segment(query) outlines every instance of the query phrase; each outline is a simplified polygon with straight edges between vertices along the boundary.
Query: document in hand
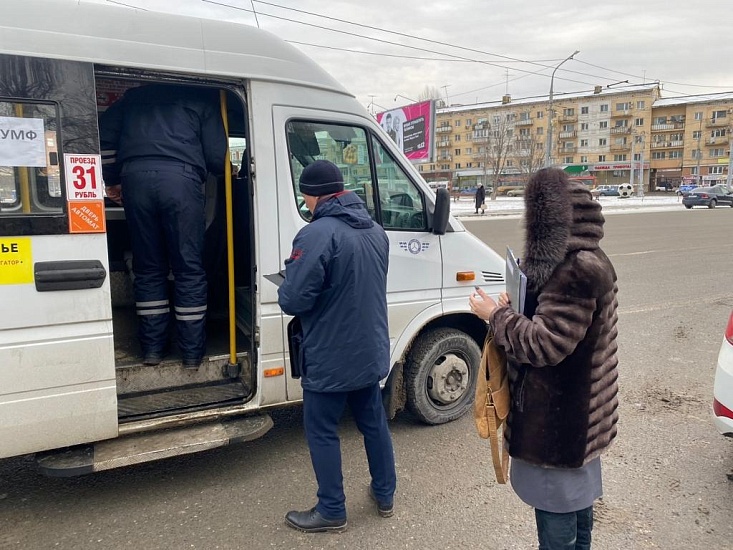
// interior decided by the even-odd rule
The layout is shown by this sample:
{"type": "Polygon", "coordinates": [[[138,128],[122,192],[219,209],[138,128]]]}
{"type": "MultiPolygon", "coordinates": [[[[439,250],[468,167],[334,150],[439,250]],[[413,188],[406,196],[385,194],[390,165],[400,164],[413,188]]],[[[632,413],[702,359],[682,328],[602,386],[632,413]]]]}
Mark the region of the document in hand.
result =
{"type": "Polygon", "coordinates": [[[279,287],[285,280],[285,276],[284,274],[281,270],[280,272],[273,274],[265,274],[264,277],[279,287]]]}
{"type": "Polygon", "coordinates": [[[511,305],[517,312],[522,313],[524,309],[527,279],[525,274],[519,269],[519,263],[512,250],[507,247],[506,264],[506,290],[511,301],[511,305]]]}

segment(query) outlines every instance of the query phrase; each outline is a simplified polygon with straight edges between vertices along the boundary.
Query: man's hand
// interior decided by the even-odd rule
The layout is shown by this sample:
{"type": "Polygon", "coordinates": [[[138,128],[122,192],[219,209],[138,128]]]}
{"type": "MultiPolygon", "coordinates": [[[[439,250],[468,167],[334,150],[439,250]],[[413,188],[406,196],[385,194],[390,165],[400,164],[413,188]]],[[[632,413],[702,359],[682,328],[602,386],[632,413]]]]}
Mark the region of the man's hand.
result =
{"type": "Polygon", "coordinates": [[[122,205],[122,197],[121,184],[106,186],[105,191],[107,198],[120,205],[122,205]]]}

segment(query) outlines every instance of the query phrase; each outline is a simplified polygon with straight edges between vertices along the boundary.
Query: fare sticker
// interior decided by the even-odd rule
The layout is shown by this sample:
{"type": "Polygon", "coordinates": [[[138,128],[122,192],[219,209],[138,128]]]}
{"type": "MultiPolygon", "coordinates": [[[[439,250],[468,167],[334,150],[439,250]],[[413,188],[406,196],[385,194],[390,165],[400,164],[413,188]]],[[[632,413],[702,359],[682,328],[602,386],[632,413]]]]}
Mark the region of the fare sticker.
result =
{"type": "Polygon", "coordinates": [[[12,285],[34,283],[31,237],[2,237],[0,240],[0,285],[12,285]]]}
{"type": "Polygon", "coordinates": [[[101,155],[64,154],[66,181],[67,201],[104,201],[104,187],[101,169],[101,155]]]}

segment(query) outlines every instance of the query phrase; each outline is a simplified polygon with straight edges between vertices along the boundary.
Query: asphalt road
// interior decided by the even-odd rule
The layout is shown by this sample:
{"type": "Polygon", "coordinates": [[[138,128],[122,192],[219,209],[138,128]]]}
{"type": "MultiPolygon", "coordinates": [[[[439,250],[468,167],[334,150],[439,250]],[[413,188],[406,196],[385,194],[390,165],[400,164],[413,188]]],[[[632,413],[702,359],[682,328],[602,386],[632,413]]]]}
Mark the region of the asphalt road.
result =
{"type": "MultiPolygon", "coordinates": [[[[533,513],[506,487],[494,483],[488,443],[477,438],[470,415],[448,425],[427,428],[404,413],[392,423],[398,466],[399,485],[394,518],[378,518],[367,495],[368,473],[360,438],[352,421],[345,421],[342,433],[343,466],[348,501],[349,529],[345,534],[305,535],[285,527],[282,517],[289,509],[310,507],[314,501],[315,487],[298,408],[276,413],[274,429],[259,441],[189,456],[67,480],[45,478],[36,473],[30,456],[0,461],[0,548],[49,549],[261,549],[322,548],[375,549],[536,548],[533,513]]],[[[733,549],[733,483],[726,477],[733,472],[733,442],[716,434],[709,416],[715,360],[727,318],[733,306],[733,208],[710,210],[632,213],[608,216],[603,244],[619,275],[621,396],[619,438],[604,456],[604,498],[596,506],[594,549],[733,549]]],[[[521,220],[486,219],[467,223],[469,229],[501,252],[508,243],[519,253],[523,249],[521,220]]]]}

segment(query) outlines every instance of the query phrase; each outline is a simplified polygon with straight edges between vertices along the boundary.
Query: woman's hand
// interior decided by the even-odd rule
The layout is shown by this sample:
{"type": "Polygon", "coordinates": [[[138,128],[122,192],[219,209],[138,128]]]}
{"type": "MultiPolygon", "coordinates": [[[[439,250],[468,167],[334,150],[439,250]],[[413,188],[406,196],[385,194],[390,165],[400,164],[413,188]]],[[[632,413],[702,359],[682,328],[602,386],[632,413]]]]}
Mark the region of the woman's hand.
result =
{"type": "Polygon", "coordinates": [[[499,307],[503,307],[507,306],[511,304],[511,300],[506,292],[502,292],[499,297],[498,303],[499,307]]]}
{"type": "Polygon", "coordinates": [[[492,298],[479,288],[476,288],[475,292],[469,297],[469,304],[472,312],[480,318],[486,321],[488,321],[493,311],[499,306],[492,298]]]}

